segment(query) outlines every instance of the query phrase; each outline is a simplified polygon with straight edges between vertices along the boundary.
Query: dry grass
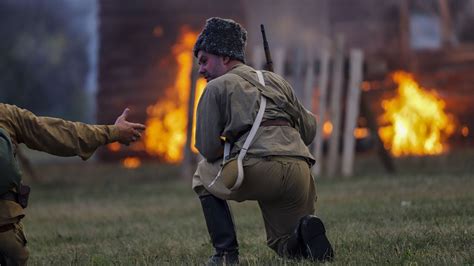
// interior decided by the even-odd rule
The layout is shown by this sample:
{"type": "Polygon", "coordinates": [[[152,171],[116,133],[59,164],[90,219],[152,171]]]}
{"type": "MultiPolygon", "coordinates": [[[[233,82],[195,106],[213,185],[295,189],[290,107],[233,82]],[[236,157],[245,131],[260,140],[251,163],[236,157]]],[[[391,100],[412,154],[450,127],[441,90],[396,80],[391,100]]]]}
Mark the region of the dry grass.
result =
{"type": "MultiPolygon", "coordinates": [[[[212,251],[198,200],[190,189],[190,182],[177,179],[179,167],[156,165],[146,165],[136,170],[126,170],[115,164],[79,163],[42,165],[37,169],[46,177],[41,184],[34,184],[31,202],[25,221],[31,254],[30,265],[52,265],[84,264],[89,265],[164,265],[203,264],[212,251]]],[[[473,153],[468,151],[446,157],[397,160],[399,174],[392,176],[384,174],[378,163],[369,156],[362,156],[358,161],[357,176],[351,179],[317,180],[318,195],[317,212],[324,220],[336,252],[335,265],[355,264],[474,264],[474,173],[472,166],[473,153]]],[[[243,264],[257,265],[294,264],[298,263],[280,259],[266,246],[262,219],[257,205],[251,201],[232,205],[236,222],[243,264]]]]}

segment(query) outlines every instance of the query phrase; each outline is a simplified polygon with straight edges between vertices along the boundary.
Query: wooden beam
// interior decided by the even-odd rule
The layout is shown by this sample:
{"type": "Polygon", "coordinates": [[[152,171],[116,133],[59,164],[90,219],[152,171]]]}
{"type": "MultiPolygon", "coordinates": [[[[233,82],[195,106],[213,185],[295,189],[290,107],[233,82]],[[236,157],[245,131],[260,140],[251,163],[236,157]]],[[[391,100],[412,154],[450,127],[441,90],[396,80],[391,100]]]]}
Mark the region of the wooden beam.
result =
{"type": "Polygon", "coordinates": [[[273,55],[274,69],[274,73],[275,73],[281,76],[284,76],[284,67],[285,61],[286,51],[284,47],[277,47],[273,50],[275,51],[273,55]]]}
{"type": "Polygon", "coordinates": [[[253,67],[258,70],[261,69],[263,69],[264,65],[264,52],[263,48],[259,46],[255,46],[253,50],[252,59],[253,67]]]}
{"type": "Polygon", "coordinates": [[[400,42],[400,60],[401,66],[407,69],[412,70],[411,64],[410,47],[410,28],[409,26],[410,22],[409,5],[408,0],[400,0],[399,5],[399,12],[400,18],[399,22],[400,42]]]}
{"type": "Polygon", "coordinates": [[[304,76],[304,86],[303,84],[304,91],[303,95],[304,95],[303,103],[306,108],[312,112],[313,112],[313,107],[314,85],[314,59],[313,54],[311,50],[308,50],[307,55],[307,65],[306,70],[304,76]]]}
{"type": "Polygon", "coordinates": [[[339,163],[340,132],[341,112],[341,108],[342,88],[344,75],[344,36],[340,33],[336,38],[336,49],[334,55],[334,63],[332,77],[332,85],[330,105],[330,118],[333,127],[329,143],[328,166],[328,176],[332,177],[336,174],[339,163]]]}
{"type": "Polygon", "coordinates": [[[318,85],[319,89],[319,103],[318,120],[316,137],[314,142],[315,144],[315,154],[316,164],[313,168],[313,174],[318,175],[322,172],[323,156],[323,137],[324,139],[323,127],[325,119],[327,104],[328,78],[329,80],[329,68],[330,52],[326,49],[321,52],[320,64],[319,83],[318,85]]]}
{"type": "Polygon", "coordinates": [[[353,169],[355,149],[355,142],[354,131],[357,125],[357,121],[359,114],[361,84],[363,77],[362,71],[363,65],[363,51],[354,48],[350,53],[350,72],[348,90],[348,95],[346,101],[346,108],[345,123],[343,141],[342,168],[342,174],[347,177],[353,175],[353,169]]]}
{"type": "Polygon", "coordinates": [[[440,25],[441,31],[442,45],[445,47],[450,47],[454,46],[456,41],[455,39],[455,35],[453,31],[452,23],[449,5],[447,0],[438,0],[438,4],[440,13],[440,25]]]}

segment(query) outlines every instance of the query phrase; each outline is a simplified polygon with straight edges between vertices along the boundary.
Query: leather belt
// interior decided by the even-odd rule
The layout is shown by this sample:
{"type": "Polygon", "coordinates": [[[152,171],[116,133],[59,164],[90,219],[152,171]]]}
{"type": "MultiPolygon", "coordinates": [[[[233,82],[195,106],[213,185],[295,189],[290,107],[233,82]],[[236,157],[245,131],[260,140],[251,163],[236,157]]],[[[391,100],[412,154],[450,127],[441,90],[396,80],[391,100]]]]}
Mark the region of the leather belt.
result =
{"type": "Polygon", "coordinates": [[[275,126],[287,126],[291,127],[291,123],[286,120],[282,119],[275,119],[271,120],[267,120],[263,121],[262,122],[260,126],[262,127],[275,126]]]}
{"type": "Polygon", "coordinates": [[[3,233],[14,229],[15,227],[13,223],[9,224],[8,224],[0,226],[0,233],[3,233]]]}

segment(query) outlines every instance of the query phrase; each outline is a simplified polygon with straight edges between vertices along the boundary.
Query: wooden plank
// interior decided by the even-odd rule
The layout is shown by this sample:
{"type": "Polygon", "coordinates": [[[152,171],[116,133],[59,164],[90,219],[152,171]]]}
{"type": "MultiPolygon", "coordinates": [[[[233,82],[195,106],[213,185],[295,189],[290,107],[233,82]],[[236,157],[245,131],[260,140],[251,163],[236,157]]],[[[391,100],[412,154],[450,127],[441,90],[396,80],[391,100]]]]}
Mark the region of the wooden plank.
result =
{"type": "Polygon", "coordinates": [[[346,108],[345,123],[343,141],[342,166],[342,174],[347,177],[353,175],[353,170],[355,147],[355,142],[354,131],[356,127],[359,114],[360,98],[363,62],[363,52],[357,48],[350,51],[350,72],[348,90],[348,95],[346,99],[346,108]]]}
{"type": "Polygon", "coordinates": [[[318,113],[319,117],[317,127],[317,131],[315,141],[315,154],[316,164],[313,168],[313,174],[318,175],[322,172],[323,148],[323,127],[325,119],[326,109],[327,93],[328,89],[329,69],[329,64],[330,54],[328,50],[323,50],[321,54],[320,62],[319,87],[319,109],[318,113]]]}
{"type": "Polygon", "coordinates": [[[293,72],[290,78],[290,83],[292,86],[295,92],[298,99],[300,99],[304,98],[304,90],[302,82],[303,77],[304,59],[304,54],[302,49],[296,49],[295,54],[296,52],[294,59],[295,59],[293,67],[293,72]]]}
{"type": "Polygon", "coordinates": [[[334,63],[332,79],[332,85],[330,105],[330,117],[333,127],[332,133],[330,137],[329,143],[328,164],[328,171],[327,173],[329,177],[333,177],[336,174],[339,160],[340,134],[341,110],[342,86],[343,82],[344,66],[344,36],[340,34],[336,38],[336,49],[334,55],[334,63]]]}
{"type": "Polygon", "coordinates": [[[411,69],[410,64],[411,58],[410,53],[410,33],[409,28],[410,20],[409,15],[410,17],[409,5],[408,0],[400,0],[399,5],[399,12],[400,16],[399,20],[400,48],[400,61],[405,68],[411,69]]]}
{"type": "Polygon", "coordinates": [[[254,46],[253,52],[252,55],[252,59],[253,67],[258,70],[261,69],[263,69],[264,63],[264,52],[263,47],[259,46],[254,46]]]}
{"type": "Polygon", "coordinates": [[[304,76],[304,84],[303,86],[304,90],[304,94],[303,103],[306,108],[312,112],[313,112],[313,107],[314,85],[314,59],[313,54],[311,50],[307,50],[307,56],[306,58],[308,59],[307,64],[306,70],[304,76]]]}
{"type": "Polygon", "coordinates": [[[275,73],[281,76],[284,76],[284,65],[285,61],[286,51],[284,47],[278,47],[275,49],[275,53],[273,54],[274,72],[275,73]]]}
{"type": "Polygon", "coordinates": [[[455,37],[453,30],[451,17],[449,5],[447,0],[438,0],[438,4],[439,8],[441,21],[440,22],[442,42],[443,46],[447,47],[451,47],[455,45],[456,42],[455,37]]]}

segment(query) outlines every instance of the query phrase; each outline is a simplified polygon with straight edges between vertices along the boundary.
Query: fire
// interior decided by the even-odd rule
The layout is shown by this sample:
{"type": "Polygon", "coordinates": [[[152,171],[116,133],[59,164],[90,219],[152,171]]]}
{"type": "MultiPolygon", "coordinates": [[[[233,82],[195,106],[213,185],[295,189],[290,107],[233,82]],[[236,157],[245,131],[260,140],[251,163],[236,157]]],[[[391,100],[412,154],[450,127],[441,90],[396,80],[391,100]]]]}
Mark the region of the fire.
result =
{"type": "Polygon", "coordinates": [[[122,162],[123,166],[126,168],[133,169],[138,168],[141,164],[141,162],[139,158],[137,157],[126,157],[122,162]]]}
{"type": "Polygon", "coordinates": [[[195,143],[196,125],[196,117],[198,102],[203,92],[206,85],[206,80],[203,78],[201,78],[197,80],[196,87],[196,96],[194,102],[193,122],[192,134],[191,143],[191,150],[196,153],[198,153],[198,151],[195,147],[195,143]]]}
{"type": "MultiPolygon", "coordinates": [[[[356,127],[354,130],[353,134],[356,139],[361,139],[365,138],[369,135],[369,131],[368,128],[362,127],[356,127]]],[[[333,126],[331,122],[329,121],[325,121],[323,125],[323,137],[325,138],[329,138],[331,135],[333,130],[333,126]]]]}
{"type": "Polygon", "coordinates": [[[111,151],[116,152],[120,151],[121,147],[121,146],[119,142],[114,142],[109,144],[108,143],[107,148],[111,151]]]}
{"type": "Polygon", "coordinates": [[[435,92],[429,92],[420,87],[409,73],[400,71],[394,73],[392,77],[395,82],[398,83],[398,93],[397,97],[382,102],[382,106],[385,111],[380,120],[389,125],[379,129],[379,134],[384,143],[385,147],[389,149],[394,156],[411,155],[433,155],[442,153],[446,149],[446,145],[442,143],[454,132],[455,126],[453,118],[444,112],[445,102],[439,98],[435,92]]]}
{"type": "Polygon", "coordinates": [[[332,124],[330,121],[325,121],[323,125],[323,136],[328,137],[331,135],[333,129],[333,125],[332,124]]]}
{"type": "Polygon", "coordinates": [[[462,136],[467,137],[469,134],[469,128],[467,126],[463,126],[461,130],[461,132],[462,136]]]}
{"type": "MultiPolygon", "coordinates": [[[[146,122],[147,129],[144,138],[144,143],[145,149],[149,154],[159,156],[168,162],[175,163],[183,160],[183,149],[186,142],[187,114],[189,95],[191,84],[191,80],[190,75],[192,70],[193,60],[192,48],[197,38],[197,33],[192,32],[187,28],[183,26],[181,35],[178,41],[172,48],[172,53],[178,64],[178,72],[173,86],[166,89],[165,96],[155,104],[148,107],[147,112],[148,118],[146,122]]],[[[197,84],[196,93],[196,99],[199,99],[205,85],[204,79],[199,79],[197,84]]]]}
{"type": "Polygon", "coordinates": [[[357,139],[361,139],[365,138],[369,136],[369,129],[367,128],[358,127],[354,129],[354,137],[357,139]]]}

